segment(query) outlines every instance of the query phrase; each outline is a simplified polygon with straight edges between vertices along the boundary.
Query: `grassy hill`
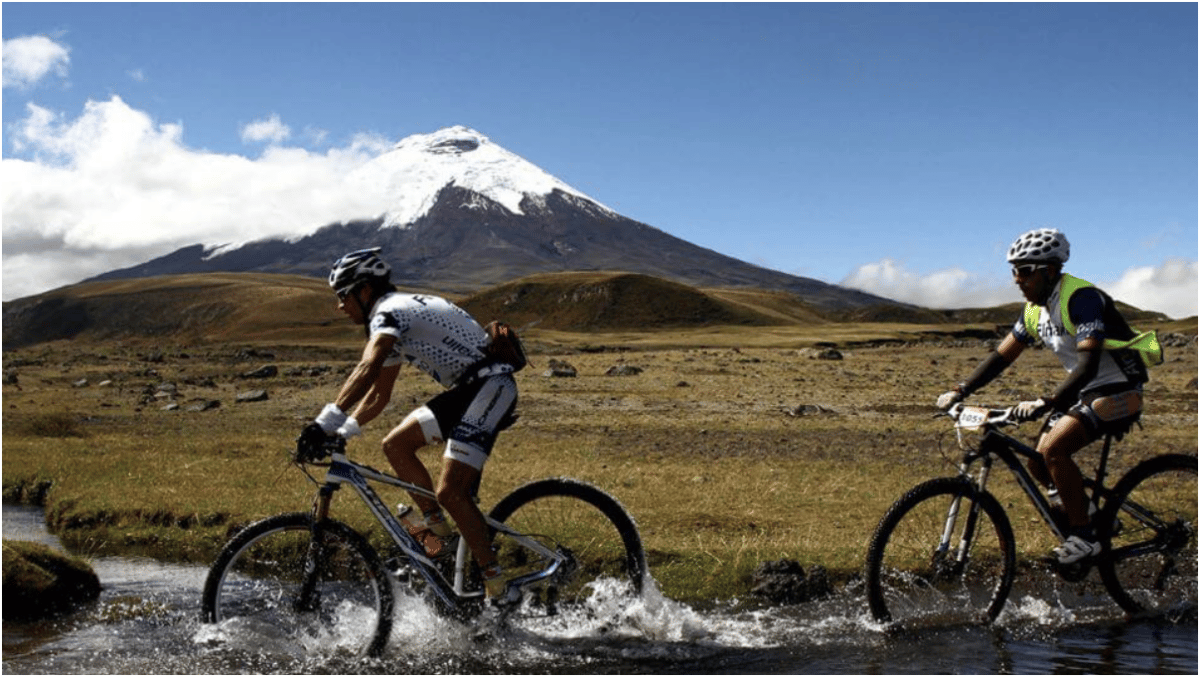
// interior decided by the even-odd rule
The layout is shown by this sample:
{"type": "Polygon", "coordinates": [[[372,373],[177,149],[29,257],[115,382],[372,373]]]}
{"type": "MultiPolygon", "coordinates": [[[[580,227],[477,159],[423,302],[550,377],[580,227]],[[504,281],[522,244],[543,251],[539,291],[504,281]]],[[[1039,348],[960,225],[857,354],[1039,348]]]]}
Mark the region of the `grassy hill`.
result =
{"type": "MultiPolygon", "coordinates": [[[[4,347],[10,349],[42,342],[67,339],[104,340],[142,338],[185,341],[221,341],[329,343],[354,337],[357,332],[337,309],[335,300],[323,280],[309,277],[253,273],[209,273],[82,283],[4,305],[4,347]]],[[[744,290],[707,291],[645,275],[611,272],[536,274],[463,298],[454,298],[482,321],[501,318],[515,325],[562,331],[650,330],[710,326],[775,326],[829,321],[788,293],[744,290]]]]}
{"type": "Polygon", "coordinates": [[[9,349],[41,342],[68,339],[100,340],[142,338],[175,341],[267,341],[273,339],[312,342],[338,341],[347,337],[348,328],[323,280],[287,275],[212,273],[84,283],[4,304],[4,349],[9,349]]]}
{"type": "Polygon", "coordinates": [[[539,328],[563,331],[603,331],[739,325],[744,326],[773,326],[806,322],[828,321],[790,294],[733,290],[704,290],[646,275],[614,272],[573,272],[528,276],[462,299],[461,305],[480,319],[499,318],[517,326],[533,325],[539,328]]]}
{"type": "MultiPolygon", "coordinates": [[[[355,340],[360,331],[347,322],[322,278],[258,273],[205,273],[82,283],[4,304],[3,345],[6,350],[56,340],[150,340],[170,342],[224,342],[332,344],[355,340]]],[[[866,308],[839,315],[815,309],[788,292],[747,289],[702,289],[645,275],[619,272],[569,272],[526,276],[467,297],[451,297],[482,321],[501,318],[516,326],[551,332],[607,333],[675,331],[752,330],[769,333],[801,328],[817,333],[830,333],[834,324],[842,335],[849,324],[890,328],[898,335],[908,335],[918,326],[936,333],[955,333],[965,327],[974,336],[1009,324],[1019,312],[1019,303],[984,309],[942,310],[893,307],[866,308]]],[[[1122,306],[1134,325],[1195,334],[1195,318],[1172,323],[1160,315],[1122,306]]]]}

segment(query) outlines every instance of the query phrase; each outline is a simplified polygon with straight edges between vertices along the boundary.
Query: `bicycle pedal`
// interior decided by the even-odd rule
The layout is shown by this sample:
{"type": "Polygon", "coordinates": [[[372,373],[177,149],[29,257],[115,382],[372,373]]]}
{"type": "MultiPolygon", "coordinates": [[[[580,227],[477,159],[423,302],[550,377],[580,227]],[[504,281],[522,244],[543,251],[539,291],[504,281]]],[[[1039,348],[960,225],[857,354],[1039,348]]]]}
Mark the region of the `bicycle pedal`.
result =
{"type": "Polygon", "coordinates": [[[519,606],[522,600],[522,592],[519,586],[513,585],[509,582],[499,593],[485,599],[484,613],[500,619],[519,606]]]}

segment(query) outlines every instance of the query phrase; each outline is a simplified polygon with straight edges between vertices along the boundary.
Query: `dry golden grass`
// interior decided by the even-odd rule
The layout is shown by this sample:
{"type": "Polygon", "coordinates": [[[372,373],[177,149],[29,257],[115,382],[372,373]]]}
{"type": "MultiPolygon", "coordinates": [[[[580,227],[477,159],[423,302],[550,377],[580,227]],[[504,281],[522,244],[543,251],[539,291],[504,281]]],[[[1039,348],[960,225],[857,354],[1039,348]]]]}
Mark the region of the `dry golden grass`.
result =
{"type": "MultiPolygon", "coordinates": [[[[763,561],[787,558],[824,566],[843,579],[858,572],[874,525],[893,501],[918,481],[954,472],[949,419],[934,417],[933,402],[941,391],[961,379],[987,351],[982,344],[915,342],[936,328],[918,326],[825,324],[818,327],[724,327],[702,330],[576,334],[533,329],[527,334],[534,364],[521,374],[521,421],[502,437],[486,473],[481,496],[485,508],[523,482],[547,476],[569,476],[595,483],[617,497],[638,521],[655,575],[668,595],[693,599],[747,595],[754,566],[763,561]],[[842,360],[814,359],[809,348],[820,340],[841,344],[842,360]],[[549,378],[542,375],[552,357],[576,366],[577,378],[549,378]],[[641,368],[636,376],[607,376],[607,369],[621,363],[641,368]],[[905,339],[912,342],[869,347],[856,342],[905,339]]],[[[276,512],[308,508],[313,487],[284,461],[297,432],[334,394],[357,355],[360,338],[347,327],[339,340],[254,345],[215,343],[179,345],[138,343],[48,344],[5,353],[5,370],[17,372],[19,385],[4,385],[3,472],[6,497],[41,480],[53,480],[48,502],[50,520],[63,538],[90,551],[137,548],[172,557],[207,562],[233,525],[276,512]],[[221,407],[206,412],[163,411],[163,401],[145,400],[163,382],[176,383],[182,408],[197,400],[220,400],[221,407]],[[270,392],[267,402],[234,404],[235,394],[256,387],[270,392]],[[267,363],[279,366],[280,376],[262,381],[238,377],[267,363]]],[[[1196,347],[1168,349],[1168,363],[1153,370],[1144,427],[1119,445],[1112,470],[1118,474],[1142,458],[1165,452],[1197,453],[1196,347]]],[[[1062,376],[1061,368],[1045,351],[1031,351],[978,400],[1003,405],[1042,393],[1062,376]]],[[[382,467],[378,443],[389,425],[438,390],[426,376],[405,370],[390,410],[351,446],[354,458],[382,467]]],[[[1013,514],[1021,551],[1039,556],[1051,546],[1007,477],[997,476],[991,485],[1013,514]]],[[[367,519],[348,494],[334,503],[337,516],[365,527],[367,519]]]]}

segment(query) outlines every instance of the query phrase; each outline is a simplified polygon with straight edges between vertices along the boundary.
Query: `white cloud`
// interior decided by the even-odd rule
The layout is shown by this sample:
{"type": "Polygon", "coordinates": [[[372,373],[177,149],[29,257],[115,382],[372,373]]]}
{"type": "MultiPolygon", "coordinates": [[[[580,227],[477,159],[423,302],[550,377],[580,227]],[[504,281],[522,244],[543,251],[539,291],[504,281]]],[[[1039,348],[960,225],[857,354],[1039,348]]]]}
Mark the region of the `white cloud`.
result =
{"type": "MultiPolygon", "coordinates": [[[[892,259],[861,265],[839,284],[896,300],[933,308],[945,309],[993,306],[1021,300],[1011,281],[984,277],[953,268],[926,274],[914,272],[892,259]]],[[[1136,267],[1126,270],[1117,281],[1092,280],[1113,297],[1138,308],[1160,312],[1177,319],[1197,315],[1197,262],[1171,258],[1159,266],[1136,267]]]]}
{"type": "Polygon", "coordinates": [[[28,88],[50,75],[66,78],[70,58],[69,48],[45,36],[38,35],[14,38],[3,42],[3,87],[28,88]]]}
{"type": "Polygon", "coordinates": [[[1010,281],[1002,281],[973,274],[958,268],[951,268],[923,275],[909,270],[902,264],[890,258],[886,258],[877,262],[865,264],[854,270],[838,284],[896,300],[932,308],[952,308],[985,307],[1014,301],[1014,288],[1010,281]]]}
{"type": "Polygon", "coordinates": [[[1169,259],[1159,266],[1136,267],[1126,270],[1117,281],[1100,285],[1117,299],[1139,308],[1158,311],[1177,319],[1197,315],[1197,262],[1178,259],[1169,259]]]}
{"type": "Polygon", "coordinates": [[[328,137],[328,131],[318,128],[310,126],[307,126],[304,131],[303,135],[309,144],[314,145],[323,145],[328,137]]]}
{"type": "Polygon", "coordinates": [[[242,243],[268,237],[299,237],[332,222],[379,216],[385,211],[386,199],[360,186],[349,187],[344,178],[356,167],[392,147],[390,141],[369,133],[354,137],[347,146],[321,152],[271,145],[257,159],[190,149],[183,143],[183,125],[157,122],[116,97],[106,101],[90,101],[74,120],[30,103],[27,117],[12,125],[9,138],[18,154],[31,159],[4,158],[0,170],[3,229],[3,297],[12,299],[68,284],[115,268],[136,264],[191,244],[242,243]]]}
{"type": "Polygon", "coordinates": [[[246,143],[263,142],[274,144],[280,144],[292,134],[289,127],[283,123],[277,114],[273,114],[268,118],[254,121],[241,127],[241,139],[246,143]]]}

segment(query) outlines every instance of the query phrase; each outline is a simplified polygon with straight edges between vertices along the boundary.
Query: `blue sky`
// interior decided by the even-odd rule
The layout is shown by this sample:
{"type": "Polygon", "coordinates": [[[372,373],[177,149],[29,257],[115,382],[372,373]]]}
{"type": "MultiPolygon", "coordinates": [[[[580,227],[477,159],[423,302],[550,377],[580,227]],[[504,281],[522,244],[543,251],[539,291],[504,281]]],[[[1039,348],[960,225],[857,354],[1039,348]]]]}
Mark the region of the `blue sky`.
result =
{"type": "Polygon", "coordinates": [[[306,180],[320,185],[407,136],[458,124],[468,126],[620,213],[697,244],[767,267],[940,308],[1019,301],[1002,254],[1025,229],[1056,226],[1073,242],[1068,270],[1104,286],[1124,301],[1179,317],[1197,313],[1197,6],[1191,3],[1137,4],[237,4],[3,3],[4,299],[36,293],[198,242],[214,244],[248,218],[320,219],[321,205],[287,213],[272,191],[294,195],[306,180]],[[168,222],[171,209],[200,210],[224,226],[195,231],[130,222],[168,222]],[[263,178],[253,192],[228,190],[228,178],[244,170],[263,178]]]}

